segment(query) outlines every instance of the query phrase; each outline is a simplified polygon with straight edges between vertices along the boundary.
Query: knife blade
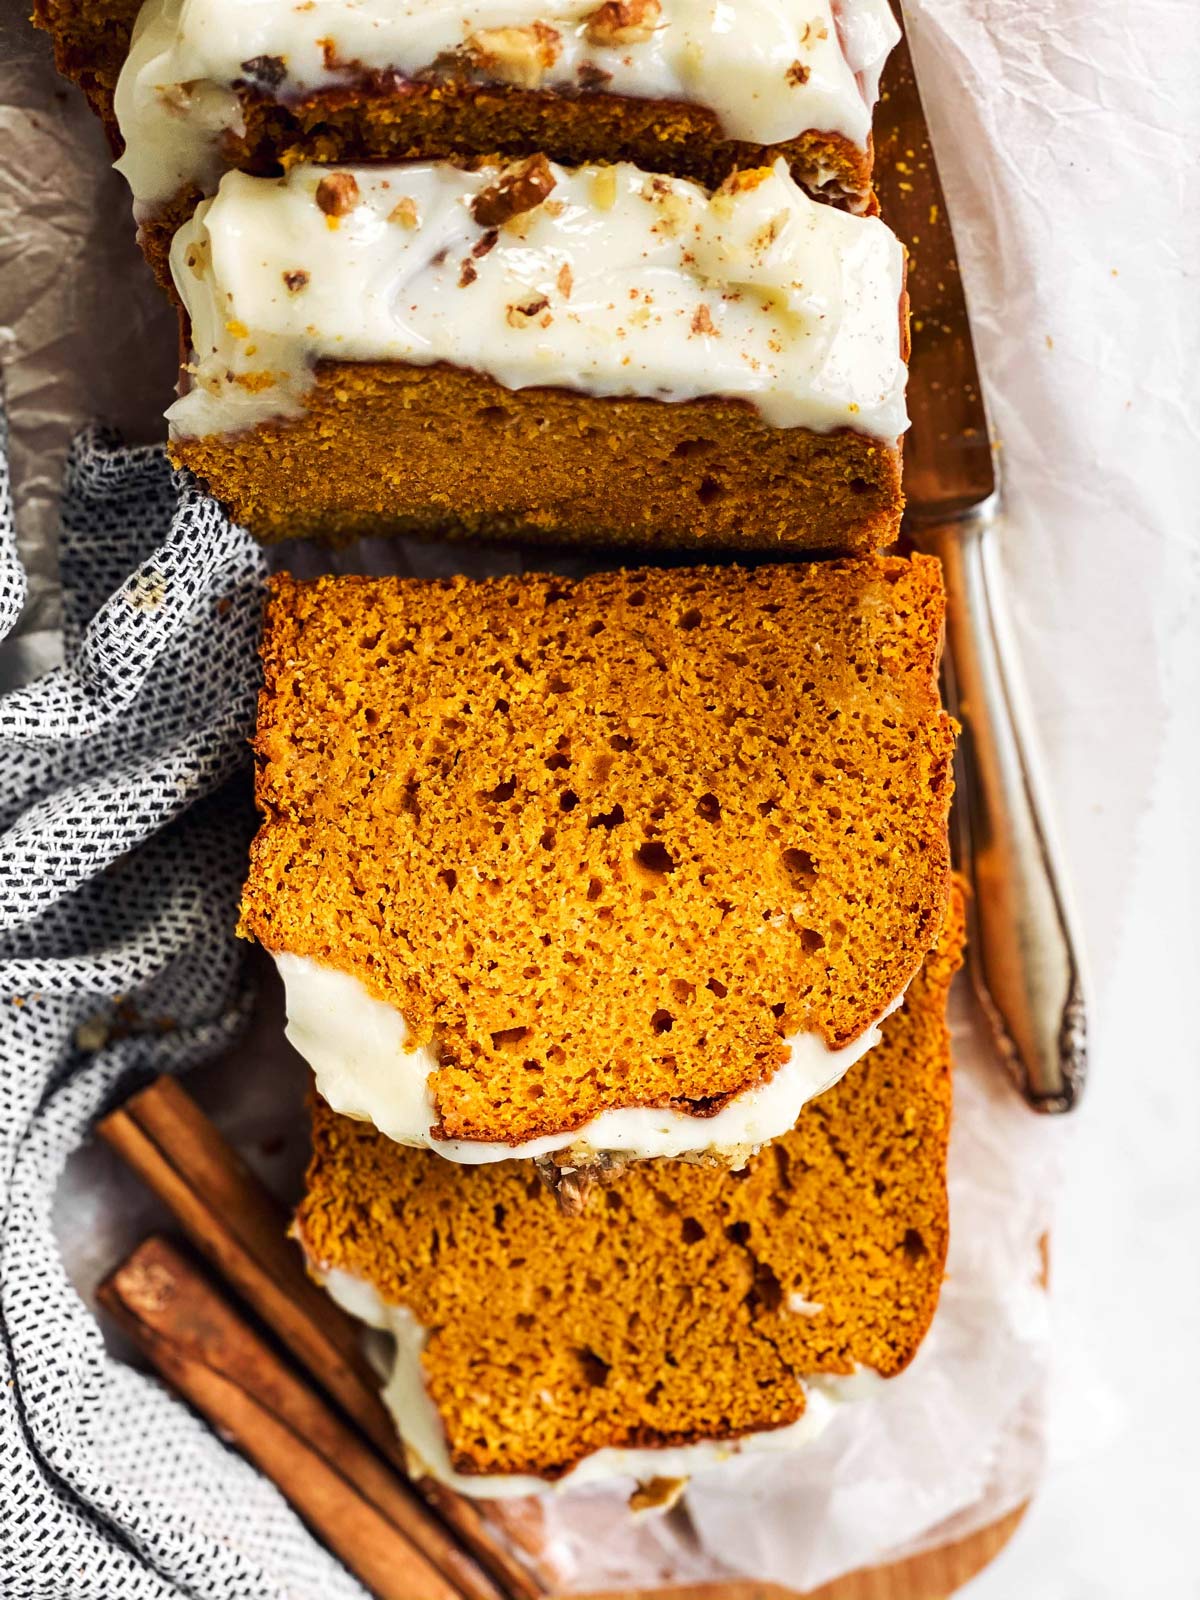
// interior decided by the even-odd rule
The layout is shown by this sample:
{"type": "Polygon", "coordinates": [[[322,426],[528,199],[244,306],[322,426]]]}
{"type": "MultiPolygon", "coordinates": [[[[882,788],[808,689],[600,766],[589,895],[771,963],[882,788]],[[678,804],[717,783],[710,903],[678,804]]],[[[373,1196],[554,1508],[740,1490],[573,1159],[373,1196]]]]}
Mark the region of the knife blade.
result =
{"type": "Polygon", "coordinates": [[[994,457],[951,224],[901,15],[902,38],[888,63],[876,119],[875,185],[884,219],[907,246],[912,343],[908,396],[912,426],[904,442],[905,531],[915,546],[941,558],[947,590],[947,698],[962,727],[958,759],[957,856],[972,885],[967,965],[1000,1056],[1033,1108],[1062,1113],[1077,1105],[1086,1079],[1087,1017],[1081,950],[1048,815],[995,558],[998,493],[994,457]]]}

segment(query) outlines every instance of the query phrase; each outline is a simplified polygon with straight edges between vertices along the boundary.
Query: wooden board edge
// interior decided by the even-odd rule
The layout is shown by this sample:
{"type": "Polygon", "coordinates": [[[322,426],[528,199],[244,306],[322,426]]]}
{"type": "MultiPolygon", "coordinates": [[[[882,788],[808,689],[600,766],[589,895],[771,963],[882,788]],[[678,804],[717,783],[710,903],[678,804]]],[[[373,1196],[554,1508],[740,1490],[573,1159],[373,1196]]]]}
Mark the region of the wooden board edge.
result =
{"type": "MultiPolygon", "coordinates": [[[[861,1569],[804,1594],[771,1584],[741,1581],[651,1590],[656,1600],[947,1600],[995,1559],[1012,1538],[1028,1507],[1028,1501],[1000,1519],[960,1539],[886,1566],[861,1569]]],[[[585,1596],[582,1600],[645,1600],[645,1592],[608,1591],[585,1596]]]]}

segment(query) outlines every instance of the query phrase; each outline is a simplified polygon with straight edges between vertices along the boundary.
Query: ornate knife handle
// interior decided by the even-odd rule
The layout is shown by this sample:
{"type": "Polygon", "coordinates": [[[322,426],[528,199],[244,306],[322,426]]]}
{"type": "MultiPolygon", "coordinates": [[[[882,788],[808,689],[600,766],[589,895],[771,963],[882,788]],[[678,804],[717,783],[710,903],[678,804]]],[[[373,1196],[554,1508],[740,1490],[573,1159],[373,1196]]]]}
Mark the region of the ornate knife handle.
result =
{"type": "Polygon", "coordinates": [[[959,810],[968,832],[962,857],[974,889],[967,966],[1001,1055],[1029,1104],[1040,1112],[1065,1113],[1078,1103],[1086,1076],[1086,1011],[1079,944],[1072,928],[1062,874],[1040,802],[1032,735],[1022,716],[1015,657],[1009,643],[999,575],[991,557],[993,501],[959,519],[920,527],[914,534],[919,545],[942,559],[947,590],[948,684],[951,705],[963,728],[957,764],[959,810]]]}

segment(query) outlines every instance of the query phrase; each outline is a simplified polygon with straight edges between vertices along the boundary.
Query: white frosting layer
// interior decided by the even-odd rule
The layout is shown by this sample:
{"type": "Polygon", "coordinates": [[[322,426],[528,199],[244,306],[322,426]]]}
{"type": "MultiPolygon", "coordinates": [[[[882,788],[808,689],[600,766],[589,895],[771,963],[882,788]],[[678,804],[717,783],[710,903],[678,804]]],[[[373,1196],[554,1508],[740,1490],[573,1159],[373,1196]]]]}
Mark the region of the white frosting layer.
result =
{"type": "Polygon", "coordinates": [[[416,77],[461,51],[475,79],[571,91],[595,73],[607,74],[606,93],[697,102],[716,114],[727,137],[769,145],[811,130],[840,134],[865,147],[882,65],[899,35],[886,0],[652,0],[630,36],[609,42],[591,18],[601,0],[307,0],[146,0],[117,89],[115,110],[127,150],[119,164],[142,207],[163,203],[189,182],[211,191],[222,169],[219,141],[224,130],[245,131],[234,82],[259,83],[283,102],[353,83],[354,67],[416,77]],[[535,27],[553,31],[526,37],[507,32],[535,27]]]}
{"type": "MultiPolygon", "coordinates": [[[[286,989],[287,1038],[313,1068],[319,1093],[336,1112],[367,1121],[400,1144],[430,1148],[454,1162],[473,1165],[508,1159],[533,1159],[577,1146],[644,1159],[755,1148],[792,1129],[805,1103],[835,1083],[880,1037],[879,1022],[843,1049],[830,1050],[818,1033],[801,1033],[786,1040],[791,1055],[766,1084],[742,1093],[712,1117],[696,1117],[672,1109],[622,1108],[606,1111],[579,1129],[515,1144],[435,1139],[430,1130],[437,1121],[429,1081],[438,1063],[430,1047],[410,1048],[407,1024],[400,1010],[372,996],[356,978],[296,955],[279,952],[274,956],[286,989]]],[[[903,1003],[900,995],[888,1012],[903,1003]]]]}
{"type": "Polygon", "coordinates": [[[797,1450],[819,1437],[843,1405],[871,1397],[887,1381],[868,1368],[859,1368],[853,1375],[806,1378],[806,1410],[795,1423],[726,1441],[701,1441],[678,1447],[629,1449],[603,1448],[583,1458],[568,1474],[552,1482],[530,1475],[489,1476],[457,1473],[452,1466],[440,1417],[425,1387],[420,1359],[429,1334],[407,1309],[386,1304],[371,1284],[340,1269],[314,1270],[329,1294],[347,1312],[394,1339],[394,1354],[383,1397],[405,1445],[435,1479],[473,1498],[506,1498],[566,1490],[589,1483],[625,1477],[642,1482],[654,1478],[685,1478],[708,1472],[742,1456],[797,1450]]]}
{"type": "Polygon", "coordinates": [[[318,360],[443,362],[484,372],[508,389],[553,385],[601,396],[639,396],[674,402],[716,395],[746,399],[773,425],[827,431],[846,426],[893,443],[907,426],[899,311],[903,277],[903,248],[879,219],[853,216],[808,198],[780,161],[753,187],[711,194],[692,182],[648,176],[633,166],[550,168],[555,185],[547,200],[496,231],[475,221],[471,202],[500,178],[501,168],[466,173],[444,162],[338,169],[352,208],[329,217],[316,198],[329,169],[302,165],[278,181],[230,173],[177,234],[170,253],[173,276],[190,317],[195,357],[192,388],[168,411],[175,437],[226,432],[301,411],[318,360]]]}

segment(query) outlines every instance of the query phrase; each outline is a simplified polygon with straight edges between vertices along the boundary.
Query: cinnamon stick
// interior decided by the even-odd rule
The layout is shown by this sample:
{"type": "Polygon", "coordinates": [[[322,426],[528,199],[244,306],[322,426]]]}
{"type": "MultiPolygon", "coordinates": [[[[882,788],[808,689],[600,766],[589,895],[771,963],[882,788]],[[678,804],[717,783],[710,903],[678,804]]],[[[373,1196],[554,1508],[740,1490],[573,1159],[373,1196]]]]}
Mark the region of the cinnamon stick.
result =
{"type": "MultiPolygon", "coordinates": [[[[312,1376],[331,1395],[393,1467],[405,1473],[403,1453],[392,1422],[380,1398],[377,1379],[362,1355],[359,1326],[307,1277],[298,1249],[288,1240],[286,1212],[175,1080],[164,1076],[101,1121],[96,1130],[173,1213],[188,1236],[312,1376]]],[[[474,1504],[426,1478],[418,1486],[441,1521],[408,1496],[408,1513],[399,1528],[432,1564],[472,1600],[538,1600],[546,1592],[502,1543],[474,1504]],[[466,1550],[461,1549],[441,1522],[447,1523],[466,1550]]]]}
{"type": "Polygon", "coordinates": [[[98,1288],[100,1302],[170,1383],[264,1472],[354,1574],[381,1600],[461,1600],[469,1592],[454,1585],[398,1530],[408,1511],[399,1503],[408,1497],[400,1482],[346,1423],[296,1376],[193,1265],[165,1239],[152,1235],[98,1288]]]}

